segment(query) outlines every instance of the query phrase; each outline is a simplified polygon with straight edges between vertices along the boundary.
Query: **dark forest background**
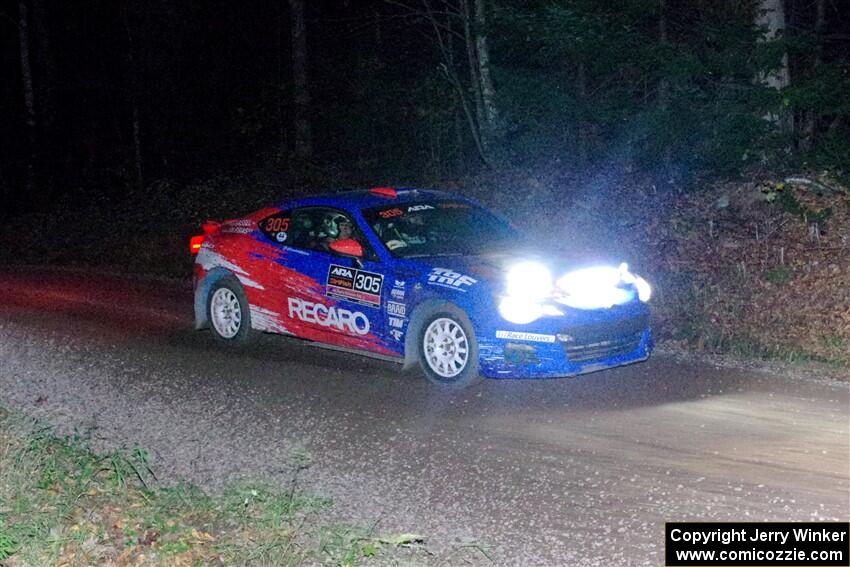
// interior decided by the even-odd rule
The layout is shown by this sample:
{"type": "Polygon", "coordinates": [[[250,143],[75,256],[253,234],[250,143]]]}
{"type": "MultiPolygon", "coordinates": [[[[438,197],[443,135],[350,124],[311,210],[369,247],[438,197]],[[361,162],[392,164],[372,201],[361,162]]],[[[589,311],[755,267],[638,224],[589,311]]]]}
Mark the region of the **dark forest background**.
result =
{"type": "Polygon", "coordinates": [[[323,172],[348,172],[353,181],[444,179],[481,170],[522,167],[590,171],[616,166],[647,173],[680,189],[697,177],[733,175],[749,167],[802,167],[845,169],[850,165],[850,3],[845,0],[762,0],[758,2],[715,0],[486,0],[279,0],[182,2],[175,0],[17,0],[0,9],[0,130],[0,187],[5,213],[48,206],[58,197],[96,195],[98,199],[151,189],[163,180],[182,181],[259,168],[275,172],[283,187],[295,172],[308,171],[321,182],[323,172]]]}

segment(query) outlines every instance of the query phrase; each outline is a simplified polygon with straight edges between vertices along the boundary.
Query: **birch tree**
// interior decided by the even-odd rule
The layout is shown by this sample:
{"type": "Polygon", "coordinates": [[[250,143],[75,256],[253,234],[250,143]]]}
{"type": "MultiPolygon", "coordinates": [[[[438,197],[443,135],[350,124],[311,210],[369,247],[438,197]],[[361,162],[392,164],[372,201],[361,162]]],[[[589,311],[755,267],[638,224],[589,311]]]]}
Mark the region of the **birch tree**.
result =
{"type": "MultiPolygon", "coordinates": [[[[778,42],[786,30],[786,23],[784,5],[784,0],[760,0],[758,4],[755,19],[755,25],[763,30],[762,41],[766,43],[778,42]]],[[[788,54],[784,51],[778,65],[766,72],[760,74],[758,79],[766,86],[779,91],[791,85],[791,81],[788,54]]],[[[793,129],[793,117],[789,112],[770,112],[766,118],[772,122],[776,122],[782,128],[793,129]]]]}
{"type": "Polygon", "coordinates": [[[305,5],[304,0],[289,0],[291,24],[291,39],[293,84],[294,144],[295,156],[300,160],[309,160],[313,153],[313,144],[310,111],[311,99],[307,72],[308,62],[307,36],[305,16],[305,5]]]}

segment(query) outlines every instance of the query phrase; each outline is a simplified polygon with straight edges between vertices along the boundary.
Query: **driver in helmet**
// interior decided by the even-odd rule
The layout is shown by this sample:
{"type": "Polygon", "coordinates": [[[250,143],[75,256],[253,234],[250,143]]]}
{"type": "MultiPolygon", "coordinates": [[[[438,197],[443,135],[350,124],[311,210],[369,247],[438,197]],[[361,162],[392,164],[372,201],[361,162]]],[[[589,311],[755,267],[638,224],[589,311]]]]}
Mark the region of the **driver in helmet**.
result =
{"type": "Polygon", "coordinates": [[[338,215],[335,219],[330,219],[329,227],[326,231],[326,235],[319,243],[322,249],[329,250],[331,243],[338,241],[350,239],[356,239],[354,235],[354,229],[353,224],[350,219],[342,215],[338,215]]]}

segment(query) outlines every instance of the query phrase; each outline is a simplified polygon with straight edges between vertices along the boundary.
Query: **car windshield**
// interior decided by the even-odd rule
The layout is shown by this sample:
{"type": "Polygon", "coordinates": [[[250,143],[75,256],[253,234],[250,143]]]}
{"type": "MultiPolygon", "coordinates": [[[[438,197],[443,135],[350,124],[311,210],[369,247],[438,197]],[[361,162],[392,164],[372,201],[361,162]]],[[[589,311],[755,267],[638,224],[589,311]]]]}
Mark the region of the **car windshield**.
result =
{"type": "Polygon", "coordinates": [[[485,209],[464,201],[441,200],[422,202],[406,203],[402,205],[388,205],[362,210],[366,221],[393,256],[401,258],[479,254],[505,248],[518,242],[521,238],[518,232],[507,223],[485,209]]]}

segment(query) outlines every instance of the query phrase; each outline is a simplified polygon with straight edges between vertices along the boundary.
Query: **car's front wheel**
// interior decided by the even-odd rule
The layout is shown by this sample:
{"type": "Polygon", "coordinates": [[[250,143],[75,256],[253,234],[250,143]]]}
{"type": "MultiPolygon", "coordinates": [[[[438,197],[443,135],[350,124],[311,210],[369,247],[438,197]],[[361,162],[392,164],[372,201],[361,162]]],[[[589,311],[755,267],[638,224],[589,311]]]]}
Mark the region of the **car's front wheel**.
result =
{"type": "Polygon", "coordinates": [[[250,312],[248,303],[241,285],[234,278],[226,277],[214,283],[209,293],[207,306],[208,318],[213,335],[219,342],[229,345],[242,345],[248,342],[251,332],[250,312]]]}
{"type": "Polygon", "coordinates": [[[466,317],[459,316],[459,313],[441,312],[433,315],[424,322],[420,339],[420,364],[427,378],[433,383],[462,387],[467,386],[480,380],[478,369],[478,349],[474,333],[466,317]]]}

